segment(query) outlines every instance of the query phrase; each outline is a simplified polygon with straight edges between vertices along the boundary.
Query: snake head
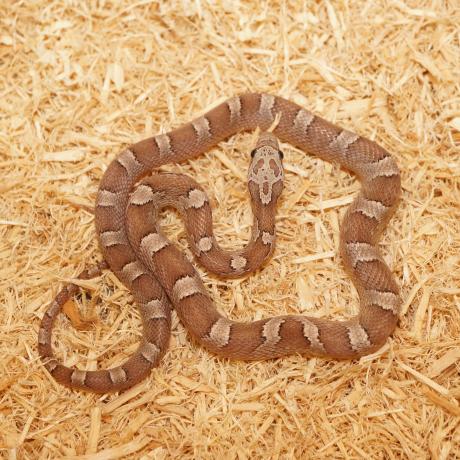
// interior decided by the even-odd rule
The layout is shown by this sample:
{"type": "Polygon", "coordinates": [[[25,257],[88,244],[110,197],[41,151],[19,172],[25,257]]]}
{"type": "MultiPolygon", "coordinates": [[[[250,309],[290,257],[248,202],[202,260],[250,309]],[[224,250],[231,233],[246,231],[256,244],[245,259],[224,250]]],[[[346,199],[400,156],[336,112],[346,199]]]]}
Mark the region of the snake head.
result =
{"type": "Polygon", "coordinates": [[[260,134],[256,147],[251,153],[252,160],[249,168],[248,177],[249,188],[253,199],[261,202],[263,205],[274,204],[280,195],[283,187],[284,174],[282,165],[283,153],[279,147],[278,141],[273,134],[267,132],[260,134]]]}

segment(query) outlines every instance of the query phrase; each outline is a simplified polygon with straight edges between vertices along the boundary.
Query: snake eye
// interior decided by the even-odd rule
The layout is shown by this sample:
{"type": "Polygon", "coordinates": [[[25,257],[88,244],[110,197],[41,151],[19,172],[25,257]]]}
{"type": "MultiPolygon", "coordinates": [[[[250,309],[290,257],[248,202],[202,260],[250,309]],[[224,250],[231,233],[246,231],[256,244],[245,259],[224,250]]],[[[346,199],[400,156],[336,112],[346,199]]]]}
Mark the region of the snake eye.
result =
{"type": "Polygon", "coordinates": [[[284,155],[283,151],[279,150],[278,152],[281,159],[284,159],[284,155]]]}
{"type": "Polygon", "coordinates": [[[253,149],[255,150],[252,150],[250,156],[251,154],[251,158],[255,158],[254,157],[256,153],[257,149],[253,149]]]}

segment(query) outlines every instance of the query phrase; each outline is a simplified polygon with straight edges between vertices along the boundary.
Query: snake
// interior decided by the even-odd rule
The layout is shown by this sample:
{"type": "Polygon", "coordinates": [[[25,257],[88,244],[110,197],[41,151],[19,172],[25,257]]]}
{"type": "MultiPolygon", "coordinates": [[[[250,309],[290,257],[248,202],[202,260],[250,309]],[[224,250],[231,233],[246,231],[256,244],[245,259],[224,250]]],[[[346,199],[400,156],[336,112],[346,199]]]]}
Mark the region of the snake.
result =
{"type": "Polygon", "coordinates": [[[140,141],[123,150],[108,166],[100,182],[95,205],[95,226],[104,261],[80,274],[81,279],[99,275],[104,268],[110,268],[131,293],[138,307],[143,331],[137,349],[119,366],[101,370],[87,370],[65,366],[52,352],[52,327],[63,306],[80,289],[75,283],[64,287],[46,309],[38,331],[38,352],[45,368],[57,382],[70,388],[100,393],[125,390],[142,381],[160,362],[168,347],[171,331],[171,312],[173,307],[192,340],[221,357],[239,360],[264,360],[295,354],[340,360],[357,358],[373,353],[383,346],[397,325],[402,302],[397,281],[380,252],[378,242],[401,197],[400,171],[394,158],[376,142],[330,123],[294,102],[275,95],[263,93],[248,93],[229,98],[197,118],[173,130],[140,141]],[[165,207],[175,207],[183,218],[189,245],[198,262],[208,270],[228,278],[245,275],[258,269],[273,253],[276,239],[275,226],[276,207],[284,183],[283,156],[279,142],[287,143],[307,153],[336,164],[356,175],[362,186],[346,212],[340,226],[339,251],[343,264],[359,295],[359,313],[349,319],[341,320],[301,315],[282,315],[250,322],[233,321],[219,312],[193,264],[167,237],[160,227],[159,214],[165,207]],[[156,171],[161,165],[183,162],[197,157],[236,133],[256,129],[261,132],[251,156],[248,172],[248,186],[253,214],[253,223],[249,242],[240,250],[223,249],[218,243],[213,231],[212,211],[208,195],[190,176],[156,171]]]}

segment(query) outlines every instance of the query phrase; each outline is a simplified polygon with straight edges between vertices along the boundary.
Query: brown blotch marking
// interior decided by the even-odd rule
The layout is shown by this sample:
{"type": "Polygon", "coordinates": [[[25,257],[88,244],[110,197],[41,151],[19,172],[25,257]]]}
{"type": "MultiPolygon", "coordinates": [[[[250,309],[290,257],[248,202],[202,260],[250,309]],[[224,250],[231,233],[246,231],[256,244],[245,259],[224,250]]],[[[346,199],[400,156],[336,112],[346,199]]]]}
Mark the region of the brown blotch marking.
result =
{"type": "Polygon", "coordinates": [[[157,274],[158,279],[168,293],[169,298],[173,295],[172,293],[177,280],[188,276],[193,277],[197,276],[193,266],[187,259],[184,253],[180,251],[171,244],[170,247],[157,253],[155,260],[155,267],[168,267],[168,270],[159,270],[157,274]]]}
{"type": "Polygon", "coordinates": [[[261,98],[261,94],[250,93],[252,94],[244,94],[240,96],[240,100],[242,107],[242,116],[246,121],[250,120],[252,121],[254,117],[257,117],[258,112],[260,108],[261,98]]]}
{"type": "Polygon", "coordinates": [[[347,155],[347,162],[344,155],[336,149],[331,149],[330,145],[333,140],[338,137],[342,130],[334,125],[319,117],[315,117],[309,128],[305,134],[304,142],[312,146],[307,149],[314,151],[316,155],[325,160],[335,162],[337,161],[342,164],[354,163],[348,159],[353,157],[350,150],[350,155],[347,155]]]}
{"type": "Polygon", "coordinates": [[[258,139],[257,138],[256,148],[265,147],[271,147],[273,150],[278,151],[279,149],[279,143],[277,138],[273,133],[269,132],[262,132],[261,134],[260,132],[258,139]]]}
{"type": "Polygon", "coordinates": [[[298,322],[299,316],[284,316],[285,321],[279,331],[280,338],[279,348],[280,346],[280,352],[279,356],[294,353],[301,353],[308,354],[310,350],[306,343],[303,331],[303,325],[299,320],[298,322]]]}
{"type": "MultiPolygon", "coordinates": [[[[102,233],[106,231],[110,231],[114,230],[114,213],[124,214],[124,207],[127,203],[127,196],[122,196],[120,193],[120,198],[114,207],[95,206],[96,222],[96,230],[98,234],[102,233]]],[[[124,181],[127,189],[129,186],[128,181],[124,181]]]]}
{"type": "Polygon", "coordinates": [[[260,320],[252,323],[235,323],[232,327],[229,344],[221,350],[220,354],[223,356],[233,357],[239,359],[249,359],[269,357],[271,353],[265,349],[260,347],[262,343],[262,329],[267,320],[260,320]]]}
{"type": "Polygon", "coordinates": [[[274,172],[275,176],[278,176],[280,172],[280,170],[278,166],[274,160],[272,158],[269,163],[270,165],[270,166],[274,172]]]}
{"type": "Polygon", "coordinates": [[[354,273],[356,277],[356,284],[366,290],[390,291],[396,293],[400,292],[394,277],[388,266],[382,260],[375,260],[377,261],[362,262],[358,262],[354,270],[354,273]]]}
{"type": "Polygon", "coordinates": [[[392,311],[383,309],[379,306],[373,305],[368,305],[364,308],[362,308],[359,314],[359,322],[366,330],[368,334],[370,342],[372,343],[372,348],[369,352],[379,349],[387,340],[389,335],[394,331],[398,321],[398,316],[392,313],[392,311]]]}
{"type": "Polygon", "coordinates": [[[193,333],[194,337],[196,337],[200,340],[207,337],[213,324],[217,322],[222,317],[216,309],[211,299],[207,296],[201,296],[199,303],[195,297],[186,297],[181,301],[180,305],[176,306],[176,310],[184,327],[193,333]]]}
{"type": "Polygon", "coordinates": [[[99,187],[100,190],[108,190],[115,193],[123,193],[126,182],[126,169],[119,162],[115,160],[109,164],[107,169],[100,182],[99,187]]]}
{"type": "Polygon", "coordinates": [[[397,203],[401,194],[401,180],[400,175],[394,175],[396,176],[386,177],[382,176],[376,177],[369,182],[366,177],[363,177],[362,189],[362,193],[368,200],[380,201],[384,206],[391,207],[397,203]]]}
{"type": "MultiPolygon", "coordinates": [[[[151,275],[150,273],[145,273],[139,277],[133,282],[132,287],[132,291],[142,293],[142,298],[139,303],[144,303],[151,299],[162,298],[163,294],[163,290],[155,279],[151,275]]],[[[168,309],[170,304],[167,304],[168,309]]]]}
{"type": "MultiPolygon", "coordinates": [[[[134,152],[137,159],[144,165],[146,169],[151,169],[157,167],[164,162],[160,159],[159,149],[154,137],[149,137],[138,142],[130,146],[130,149],[134,152]]],[[[105,179],[106,175],[104,175],[103,180],[105,179]]]]}
{"type": "Polygon", "coordinates": [[[271,194],[268,196],[270,190],[269,183],[264,181],[262,189],[263,191],[263,195],[261,195],[261,201],[265,204],[270,202],[271,200],[271,194]]]}
{"type": "MultiPolygon", "coordinates": [[[[364,162],[373,162],[378,161],[384,158],[389,156],[389,153],[383,148],[375,142],[363,137],[359,137],[353,144],[352,148],[349,151],[349,157],[353,156],[355,161],[364,162]]],[[[360,167],[358,169],[362,169],[360,167]]]]}
{"type": "MultiPolygon", "coordinates": [[[[372,231],[380,224],[378,222],[371,220],[363,214],[359,213],[351,212],[351,208],[347,213],[347,218],[344,219],[341,226],[341,232],[340,237],[343,242],[364,242],[372,245],[376,243],[379,238],[379,234],[372,231]]],[[[342,251],[345,249],[345,244],[343,244],[342,251]]]]}
{"type": "Polygon", "coordinates": [[[193,127],[192,123],[188,123],[170,132],[169,135],[173,148],[174,152],[173,161],[180,161],[184,159],[188,159],[193,156],[198,152],[197,147],[196,140],[196,132],[193,127]]]}
{"type": "Polygon", "coordinates": [[[264,161],[263,159],[259,159],[257,163],[254,165],[253,170],[256,175],[259,171],[264,165],[264,161]]]}
{"type": "Polygon", "coordinates": [[[124,266],[133,260],[133,256],[132,252],[129,247],[121,246],[113,246],[111,247],[105,248],[105,258],[111,259],[111,269],[118,275],[122,270],[124,266]]]}
{"type": "Polygon", "coordinates": [[[319,337],[320,342],[323,344],[326,356],[330,356],[336,359],[349,359],[357,356],[357,352],[351,348],[350,339],[348,333],[348,327],[353,323],[350,321],[342,322],[326,320],[321,318],[310,318],[310,321],[318,327],[319,337]]]}

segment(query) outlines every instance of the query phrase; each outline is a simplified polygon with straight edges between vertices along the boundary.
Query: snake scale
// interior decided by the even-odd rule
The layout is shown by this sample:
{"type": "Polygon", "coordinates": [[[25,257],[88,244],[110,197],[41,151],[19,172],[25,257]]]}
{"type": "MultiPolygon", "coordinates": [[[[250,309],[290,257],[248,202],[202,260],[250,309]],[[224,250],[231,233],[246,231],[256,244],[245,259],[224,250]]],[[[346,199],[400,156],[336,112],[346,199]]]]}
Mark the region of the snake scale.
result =
{"type": "Polygon", "coordinates": [[[273,95],[253,93],[232,97],[198,118],[170,132],[141,141],[124,150],[108,167],[100,183],[95,206],[96,229],[105,262],[81,275],[82,279],[92,277],[108,266],[132,293],[138,305],[143,325],[143,337],[137,349],[123,364],[107,370],[87,371],[64,366],[54,357],[52,349],[52,326],[63,305],[79,289],[75,284],[64,287],[47,309],[41,322],[38,338],[39,353],[48,372],[59,382],[69,387],[101,393],[126,389],[145,378],[166,352],[170,335],[172,305],[190,335],[200,344],[220,356],[243,360],[266,359],[296,353],[343,359],[350,359],[371,353],[382,346],[397,324],[401,301],[398,286],[376,244],[396,207],[401,193],[400,173],[396,163],[387,151],[374,142],[330,123],[290,101],[273,95]],[[360,299],[360,314],[348,320],[340,321],[296,315],[280,316],[247,323],[229,320],[218,312],[193,265],[166,237],[159,227],[158,214],[165,206],[176,206],[184,219],[189,244],[199,262],[209,270],[228,277],[237,276],[254,271],[273,253],[275,239],[275,207],[283,186],[282,154],[277,139],[331,162],[335,162],[356,175],[361,183],[361,190],[346,212],[340,231],[340,253],[345,267],[357,289],[360,299]],[[149,174],[161,165],[180,162],[196,157],[235,133],[258,128],[264,131],[274,124],[275,116],[278,122],[271,133],[262,133],[252,154],[248,182],[254,218],[251,239],[242,250],[227,251],[220,248],[213,233],[210,203],[204,190],[188,176],[172,174],[149,174]]]}

